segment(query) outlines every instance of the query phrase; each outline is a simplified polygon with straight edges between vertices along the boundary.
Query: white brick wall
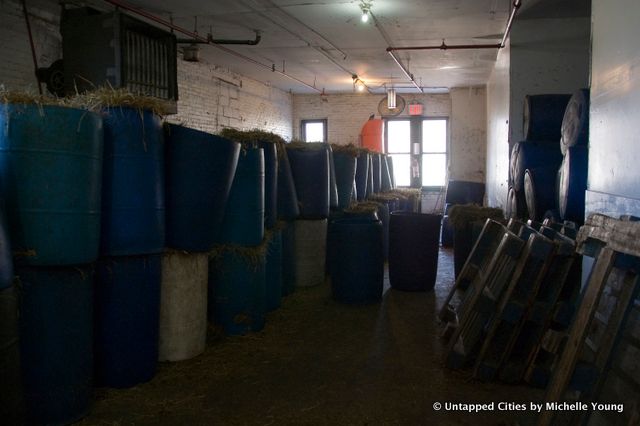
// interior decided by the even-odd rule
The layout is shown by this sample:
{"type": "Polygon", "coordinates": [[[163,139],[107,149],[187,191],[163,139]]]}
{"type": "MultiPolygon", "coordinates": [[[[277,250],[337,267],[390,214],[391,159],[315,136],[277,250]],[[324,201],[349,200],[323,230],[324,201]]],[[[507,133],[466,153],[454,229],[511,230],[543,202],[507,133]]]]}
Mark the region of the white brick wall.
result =
{"type": "MultiPolygon", "coordinates": [[[[25,21],[21,3],[14,0],[0,0],[0,49],[2,56],[0,63],[0,84],[4,84],[7,89],[37,91],[37,84],[25,21]]],[[[27,3],[37,59],[39,67],[47,67],[56,60],[61,58],[61,37],[59,31],[59,17],[60,7],[57,1],[49,0],[31,0],[27,3]]]]}
{"type": "Polygon", "coordinates": [[[178,58],[178,81],[179,91],[178,114],[168,117],[168,121],[187,125],[201,130],[215,133],[225,127],[230,127],[242,130],[260,129],[277,133],[289,141],[292,136],[292,96],[288,93],[205,62],[187,62],[178,58]]]}
{"type": "Polygon", "coordinates": [[[485,162],[487,146],[486,117],[486,90],[483,86],[479,88],[457,88],[451,90],[452,108],[450,126],[451,152],[450,156],[449,175],[450,179],[480,182],[485,182],[485,162]]]}
{"type": "MultiPolygon", "coordinates": [[[[485,174],[486,132],[486,88],[455,88],[448,94],[402,95],[408,104],[412,101],[419,101],[424,105],[424,117],[449,117],[450,138],[449,175],[451,179],[469,180],[483,182],[485,174]]],[[[330,143],[347,144],[352,143],[358,146],[360,130],[371,114],[378,116],[378,104],[386,95],[356,94],[339,94],[326,96],[312,95],[293,95],[293,127],[294,137],[300,138],[300,121],[304,119],[328,119],[328,138],[330,143]]]]}
{"type": "MultiPolygon", "coordinates": [[[[325,96],[315,95],[293,95],[293,130],[295,138],[300,138],[300,121],[304,119],[328,119],[328,139],[330,143],[347,144],[352,143],[358,146],[360,130],[372,113],[379,117],[378,104],[385,96],[380,94],[338,94],[325,96]]],[[[449,94],[437,94],[435,95],[402,95],[408,103],[413,100],[421,102],[424,106],[425,116],[449,117],[451,112],[451,102],[449,94]]]]}
{"type": "MultiPolygon", "coordinates": [[[[193,63],[183,61],[179,53],[178,67],[179,102],[177,115],[168,117],[168,121],[181,123],[207,132],[217,132],[226,126],[244,130],[257,128],[274,132],[289,140],[292,135],[292,96],[288,93],[205,62],[193,63]]],[[[14,0],[0,0],[0,34],[2,58],[0,62],[0,84],[11,90],[38,91],[25,22],[21,4],[14,0]]],[[[56,0],[28,0],[28,6],[39,67],[47,67],[54,61],[62,57],[61,37],[59,31],[60,6],[56,0]]]]}

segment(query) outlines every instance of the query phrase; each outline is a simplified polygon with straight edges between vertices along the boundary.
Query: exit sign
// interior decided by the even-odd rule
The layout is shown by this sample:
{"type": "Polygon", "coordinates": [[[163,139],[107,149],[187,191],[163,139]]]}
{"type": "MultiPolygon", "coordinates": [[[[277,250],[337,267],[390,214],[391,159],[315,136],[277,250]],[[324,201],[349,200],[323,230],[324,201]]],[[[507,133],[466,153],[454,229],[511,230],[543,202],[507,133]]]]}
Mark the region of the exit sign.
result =
{"type": "Polygon", "coordinates": [[[415,103],[417,104],[410,104],[409,107],[409,115],[413,116],[418,115],[422,115],[423,111],[423,105],[419,103],[415,103]]]}

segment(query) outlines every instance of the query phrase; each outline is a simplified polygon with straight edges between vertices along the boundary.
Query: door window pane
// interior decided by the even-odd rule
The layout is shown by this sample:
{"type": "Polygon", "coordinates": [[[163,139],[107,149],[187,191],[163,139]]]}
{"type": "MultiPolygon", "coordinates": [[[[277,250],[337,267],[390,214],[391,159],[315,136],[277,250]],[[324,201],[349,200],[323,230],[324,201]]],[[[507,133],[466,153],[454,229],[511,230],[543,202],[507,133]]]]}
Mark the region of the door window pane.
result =
{"type": "Polygon", "coordinates": [[[410,186],[410,154],[390,154],[390,156],[393,160],[393,170],[396,186],[410,186]]]}
{"type": "Polygon", "coordinates": [[[422,154],[422,186],[445,186],[446,168],[446,154],[422,154]]]}
{"type": "Polygon", "coordinates": [[[424,153],[433,152],[443,153],[446,152],[447,130],[447,120],[423,120],[422,127],[422,149],[424,153]]]}
{"type": "Polygon", "coordinates": [[[406,120],[399,121],[397,120],[392,120],[387,122],[388,148],[388,153],[410,153],[410,121],[406,120]]]}

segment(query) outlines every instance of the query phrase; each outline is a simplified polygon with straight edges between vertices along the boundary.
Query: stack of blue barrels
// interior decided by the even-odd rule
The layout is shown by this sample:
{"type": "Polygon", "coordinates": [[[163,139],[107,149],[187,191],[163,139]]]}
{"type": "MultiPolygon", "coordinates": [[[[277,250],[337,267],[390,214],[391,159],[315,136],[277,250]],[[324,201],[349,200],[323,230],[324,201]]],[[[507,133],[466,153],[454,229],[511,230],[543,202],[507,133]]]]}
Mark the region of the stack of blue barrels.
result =
{"type": "Polygon", "coordinates": [[[482,205],[484,200],[485,188],[485,184],[480,182],[467,181],[461,180],[448,180],[445,196],[445,203],[440,242],[443,247],[452,247],[454,244],[454,229],[449,220],[449,211],[454,205],[465,204],[471,204],[482,205]]]}
{"type": "Polygon", "coordinates": [[[561,136],[561,129],[564,113],[571,96],[566,94],[544,94],[525,96],[523,123],[524,140],[512,145],[510,157],[510,170],[506,212],[507,217],[523,219],[529,218],[537,221],[541,220],[547,211],[553,209],[555,192],[548,188],[555,188],[555,184],[545,186],[555,182],[558,168],[562,161],[562,155],[558,142],[561,136]],[[526,197],[525,176],[527,169],[531,172],[526,180],[533,183],[539,189],[535,204],[528,205],[526,197]]]}
{"type": "MultiPolygon", "coordinates": [[[[587,179],[588,158],[589,100],[589,89],[581,89],[570,95],[540,95],[545,102],[555,99],[546,110],[543,102],[539,107],[540,125],[530,113],[529,122],[525,121],[525,129],[528,122],[529,133],[536,135],[542,134],[547,141],[526,141],[513,146],[511,161],[514,194],[509,194],[512,200],[511,217],[518,210],[517,217],[526,218],[539,222],[547,218],[557,221],[568,220],[580,224],[584,222],[584,204],[587,179]],[[549,121],[544,127],[545,119],[549,121]]],[[[526,104],[534,103],[529,96],[526,104]]]]}
{"type": "Polygon", "coordinates": [[[296,254],[294,267],[295,283],[296,287],[309,287],[323,284],[325,280],[326,243],[328,220],[331,207],[338,208],[338,192],[335,179],[335,170],[333,164],[333,154],[330,145],[325,143],[292,143],[286,145],[286,150],[291,169],[299,205],[299,216],[294,223],[294,245],[296,254]]]}
{"type": "MultiPolygon", "coordinates": [[[[0,199],[4,199],[7,223],[19,285],[20,315],[19,320],[20,360],[16,359],[15,298],[5,236],[0,236],[2,278],[0,282],[2,322],[10,336],[10,342],[1,342],[2,358],[8,360],[10,373],[2,376],[2,396],[5,403],[6,386],[16,384],[12,392],[21,395],[14,369],[21,365],[26,422],[41,424],[61,424],[73,422],[86,414],[90,407],[94,363],[93,352],[93,290],[94,262],[98,259],[101,221],[101,192],[103,165],[103,121],[100,115],[82,110],[51,105],[15,104],[7,103],[0,112],[0,127],[7,130],[0,133],[0,199]]],[[[19,407],[14,399],[10,406],[19,407]]]]}
{"type": "Polygon", "coordinates": [[[563,160],[558,171],[557,208],[559,219],[571,221],[580,224],[584,223],[585,215],[585,192],[587,188],[589,131],[589,89],[580,89],[573,94],[566,109],[563,120],[561,132],[560,146],[563,156],[563,160]]]}
{"type": "MultiPolygon", "coordinates": [[[[360,304],[378,302],[382,296],[384,271],[383,244],[383,229],[377,213],[377,206],[370,202],[368,206],[355,207],[358,197],[357,174],[359,166],[367,170],[369,165],[369,153],[362,154],[355,147],[333,145],[333,154],[340,211],[333,214],[329,223],[327,241],[327,271],[330,278],[333,298],[340,302],[350,304],[360,304]]],[[[362,193],[366,195],[366,189],[362,189],[362,193]]]]}
{"type": "Polygon", "coordinates": [[[161,278],[161,260],[165,245],[165,186],[164,137],[161,118],[151,110],[126,107],[108,107],[103,110],[104,124],[104,176],[102,188],[102,227],[95,296],[94,328],[95,378],[97,386],[124,388],[148,381],[155,375],[157,369],[161,278]]]}
{"type": "Polygon", "coordinates": [[[12,256],[7,225],[4,213],[5,209],[4,204],[0,198],[0,376],[2,380],[0,384],[0,417],[8,424],[21,424],[24,411],[20,362],[19,333],[18,300],[17,289],[14,285],[14,274],[12,256]]]}
{"type": "Polygon", "coordinates": [[[252,331],[259,331],[264,327],[266,314],[280,307],[282,294],[286,294],[290,285],[284,279],[291,272],[283,253],[286,249],[293,253],[293,248],[288,246],[288,228],[278,217],[296,218],[297,202],[288,163],[282,160],[284,156],[284,141],[274,134],[258,131],[245,132],[227,129],[221,135],[242,145],[237,167],[224,215],[222,229],[213,251],[209,276],[209,318],[228,335],[240,335],[252,331]]]}
{"type": "Polygon", "coordinates": [[[240,153],[240,144],[221,137],[183,126],[170,124],[165,126],[166,190],[166,249],[162,261],[161,298],[159,332],[159,361],[177,361],[192,358],[203,352],[206,347],[208,291],[209,254],[220,237],[224,215],[240,153]]]}

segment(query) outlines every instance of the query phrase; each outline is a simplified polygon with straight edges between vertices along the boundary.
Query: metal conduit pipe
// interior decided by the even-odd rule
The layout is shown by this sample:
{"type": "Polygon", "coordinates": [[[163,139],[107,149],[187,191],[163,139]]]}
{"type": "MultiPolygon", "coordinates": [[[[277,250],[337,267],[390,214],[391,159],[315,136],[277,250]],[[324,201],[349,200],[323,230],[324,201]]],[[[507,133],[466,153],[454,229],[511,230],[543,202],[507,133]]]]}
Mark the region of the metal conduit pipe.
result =
{"type": "Polygon", "coordinates": [[[397,57],[393,51],[388,51],[389,54],[395,62],[405,75],[418,90],[422,93],[424,93],[423,89],[417,83],[414,78],[413,74],[410,73],[401,62],[399,58],[397,57]]]}
{"type": "Polygon", "coordinates": [[[240,40],[218,39],[213,39],[211,34],[208,34],[206,38],[207,42],[195,39],[177,39],[177,43],[182,44],[190,44],[194,43],[199,44],[208,44],[247,45],[257,45],[261,40],[261,36],[259,32],[255,30],[255,39],[251,40],[240,40]]]}
{"type": "Polygon", "coordinates": [[[258,66],[269,70],[283,76],[322,94],[322,90],[295,77],[282,71],[276,70],[274,65],[268,65],[217,44],[213,44],[209,43],[208,39],[196,33],[176,25],[164,19],[154,15],[139,8],[129,5],[118,0],[102,0],[105,2],[125,10],[136,14],[187,36],[195,40],[211,44],[212,46],[231,55],[239,58],[258,66]]]}
{"type": "Polygon", "coordinates": [[[514,0],[512,9],[506,25],[504,34],[500,43],[492,44],[476,44],[478,45],[471,44],[451,45],[447,45],[443,39],[442,45],[430,46],[394,47],[388,47],[386,52],[392,53],[390,52],[405,50],[452,50],[475,49],[500,49],[505,47],[506,41],[510,33],[516,13],[521,6],[521,0],[514,0]]]}

